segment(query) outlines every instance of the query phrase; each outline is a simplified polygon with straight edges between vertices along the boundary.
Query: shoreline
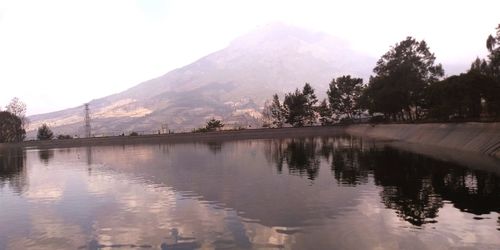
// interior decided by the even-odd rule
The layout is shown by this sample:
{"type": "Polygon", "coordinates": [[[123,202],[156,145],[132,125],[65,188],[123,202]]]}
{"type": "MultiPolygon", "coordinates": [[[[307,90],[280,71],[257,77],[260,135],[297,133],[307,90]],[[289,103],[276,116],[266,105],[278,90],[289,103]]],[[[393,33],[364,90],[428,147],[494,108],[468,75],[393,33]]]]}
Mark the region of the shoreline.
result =
{"type": "Polygon", "coordinates": [[[54,140],[44,141],[27,141],[12,144],[0,143],[0,149],[5,148],[20,147],[28,149],[35,148],[60,148],[111,145],[169,143],[183,143],[259,139],[290,138],[332,136],[344,134],[388,142],[397,142],[414,145],[416,147],[429,147],[462,153],[462,152],[494,157],[500,160],[500,123],[484,123],[472,122],[470,123],[458,123],[454,124],[446,123],[410,124],[362,124],[327,126],[315,126],[295,128],[266,128],[193,133],[192,132],[173,134],[161,134],[130,136],[123,136],[101,137],[54,140]]]}
{"type": "Polygon", "coordinates": [[[329,136],[345,134],[345,126],[313,126],[311,127],[289,128],[274,128],[252,129],[206,132],[202,133],[194,133],[190,132],[186,133],[170,134],[127,136],[97,137],[54,140],[41,141],[37,140],[33,141],[25,141],[20,143],[6,144],[0,144],[0,148],[16,147],[31,148],[61,148],[91,146],[112,145],[143,144],[158,143],[178,143],[237,140],[260,139],[287,138],[298,137],[321,136],[329,136]]]}
{"type": "Polygon", "coordinates": [[[49,149],[102,146],[119,146],[143,144],[165,144],[188,143],[227,142],[240,140],[297,138],[312,137],[325,137],[343,135],[360,137],[369,142],[427,156],[436,159],[455,163],[477,169],[486,170],[500,175],[500,128],[500,123],[479,124],[473,123],[453,124],[455,125],[445,124],[364,124],[329,126],[317,126],[294,128],[269,128],[211,132],[150,135],[101,137],[40,141],[29,141],[13,144],[0,144],[0,150],[8,148],[39,149],[49,149]],[[495,151],[486,152],[480,150],[490,144],[499,146],[495,151]]]}

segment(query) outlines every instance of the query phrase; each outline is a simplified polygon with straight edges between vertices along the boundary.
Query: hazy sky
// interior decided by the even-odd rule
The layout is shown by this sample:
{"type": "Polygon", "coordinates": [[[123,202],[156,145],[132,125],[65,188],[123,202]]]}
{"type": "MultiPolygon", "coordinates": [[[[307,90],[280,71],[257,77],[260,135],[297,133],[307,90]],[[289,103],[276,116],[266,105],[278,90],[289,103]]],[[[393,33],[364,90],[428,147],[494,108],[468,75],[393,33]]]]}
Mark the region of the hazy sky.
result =
{"type": "Polygon", "coordinates": [[[249,1],[223,0],[198,1],[190,0],[171,1],[149,0],[92,0],[72,1],[68,0],[50,1],[0,0],[0,106],[4,106],[16,95],[28,104],[28,114],[42,113],[80,105],[88,101],[124,90],[139,83],[185,65],[209,53],[227,46],[231,40],[261,25],[277,21],[325,32],[350,41],[354,47],[378,58],[397,42],[409,35],[426,40],[440,62],[446,65],[467,66],[477,56],[486,56],[485,40],[500,22],[500,0],[455,1],[435,0],[404,1],[400,0],[298,1],[253,0],[249,1]]]}

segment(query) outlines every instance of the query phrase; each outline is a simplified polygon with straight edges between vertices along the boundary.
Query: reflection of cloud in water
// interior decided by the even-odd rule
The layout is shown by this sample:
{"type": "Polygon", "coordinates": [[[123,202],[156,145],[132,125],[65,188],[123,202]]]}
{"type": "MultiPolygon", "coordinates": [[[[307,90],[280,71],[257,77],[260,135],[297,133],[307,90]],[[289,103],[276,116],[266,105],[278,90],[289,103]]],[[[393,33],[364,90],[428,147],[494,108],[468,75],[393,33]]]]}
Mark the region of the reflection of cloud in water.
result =
{"type": "MultiPolygon", "coordinates": [[[[36,154],[28,154],[28,174],[30,185],[25,196],[20,197],[30,204],[20,207],[15,219],[28,218],[29,223],[19,223],[14,230],[0,230],[0,249],[8,237],[7,248],[20,249],[30,246],[37,248],[136,248],[145,247],[173,249],[251,248],[328,249],[333,247],[357,249],[374,248],[439,248],[480,246],[495,248],[490,245],[474,245],[484,242],[500,245],[500,241],[495,237],[497,217],[494,193],[498,190],[495,177],[468,171],[439,163],[425,162],[433,168],[418,165],[423,159],[410,155],[384,150],[373,150],[360,141],[347,137],[338,139],[270,140],[227,142],[220,146],[215,155],[208,144],[142,145],[91,148],[92,176],[87,173],[87,147],[56,152],[47,167],[40,163],[36,154]],[[405,218],[414,215],[420,211],[432,211],[421,218],[405,218]],[[472,199],[488,205],[479,208],[472,206],[472,199]],[[469,209],[478,215],[463,212],[456,208],[469,209]],[[427,199],[427,194],[448,199],[427,199]],[[402,169],[411,174],[404,177],[399,176],[402,169]],[[428,224],[428,217],[434,218],[438,223],[428,224]],[[391,161],[384,161],[385,154],[393,156],[391,161]],[[472,216],[485,218],[476,222],[472,216]],[[412,210],[414,202],[422,204],[412,210]],[[280,162],[283,172],[278,170],[280,162]]],[[[15,207],[15,199],[2,199],[7,208],[15,207]]],[[[0,214],[0,222],[13,222],[7,218],[0,214]]]]}
{"type": "Polygon", "coordinates": [[[8,244],[8,249],[24,249],[28,248],[39,249],[73,249],[81,242],[85,241],[85,235],[79,225],[70,223],[61,218],[57,211],[53,210],[51,206],[40,205],[39,206],[32,208],[28,215],[29,216],[28,220],[30,224],[30,233],[26,235],[20,235],[16,237],[10,237],[8,244]]]}
{"type": "Polygon", "coordinates": [[[172,148],[169,155],[164,155],[153,147],[143,146],[150,151],[153,156],[150,160],[136,160],[132,154],[138,149],[132,149],[119,154],[128,156],[123,158],[110,157],[112,150],[95,155],[95,159],[107,166],[121,172],[133,174],[133,176],[155,184],[171,186],[177,191],[190,191],[202,196],[202,200],[211,201],[244,213],[245,218],[258,219],[260,223],[270,227],[277,226],[294,227],[304,225],[309,220],[320,220],[326,217],[333,217],[339,213],[339,208],[351,206],[352,198],[358,190],[352,189],[346,189],[338,190],[334,193],[326,191],[321,187],[331,184],[331,178],[327,176],[318,177],[315,181],[316,185],[311,185],[301,177],[283,178],[274,172],[272,166],[265,158],[262,148],[264,141],[249,143],[245,141],[240,143],[230,143],[223,147],[220,154],[213,154],[208,147],[197,144],[179,144],[172,148]]]}
{"type": "Polygon", "coordinates": [[[253,234],[252,242],[247,238],[248,242],[262,245],[277,244],[277,240],[285,237],[271,228],[264,227],[256,223],[244,223],[235,211],[217,208],[217,205],[205,203],[196,199],[182,197],[170,188],[153,185],[144,185],[136,180],[126,180],[127,175],[119,175],[122,177],[91,182],[88,189],[95,193],[119,193],[116,202],[116,210],[106,216],[99,217],[98,222],[94,227],[97,232],[96,239],[99,245],[106,246],[114,246],[118,243],[128,245],[132,243],[143,242],[154,246],[185,247],[191,247],[212,248],[216,245],[222,246],[237,247],[234,237],[246,237],[247,227],[253,234]],[[226,234],[233,231],[233,234],[226,234]]]}
{"type": "Polygon", "coordinates": [[[24,193],[24,196],[29,199],[34,199],[38,200],[35,202],[52,201],[59,200],[62,196],[63,192],[63,188],[57,186],[52,183],[46,183],[42,186],[43,185],[33,185],[28,191],[24,193]]]}

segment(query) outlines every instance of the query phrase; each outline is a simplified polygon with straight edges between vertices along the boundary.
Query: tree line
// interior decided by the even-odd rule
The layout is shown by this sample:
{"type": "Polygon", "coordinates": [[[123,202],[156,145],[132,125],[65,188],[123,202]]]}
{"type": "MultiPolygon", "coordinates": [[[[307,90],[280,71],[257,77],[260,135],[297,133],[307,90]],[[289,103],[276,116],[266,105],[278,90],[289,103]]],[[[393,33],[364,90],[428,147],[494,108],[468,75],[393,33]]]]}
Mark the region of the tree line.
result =
{"type": "Polygon", "coordinates": [[[435,62],[435,57],[424,40],[419,41],[410,37],[396,44],[378,60],[368,83],[363,85],[363,79],[345,75],[332,80],[326,93],[327,97],[319,102],[310,84],[306,83],[302,90],[297,89],[293,92],[285,94],[283,102],[279,101],[279,96],[275,93],[271,101],[266,103],[263,110],[264,126],[275,127],[281,127],[287,124],[297,127],[319,123],[326,125],[339,122],[353,122],[363,114],[370,117],[374,121],[402,121],[406,122],[421,121],[445,121],[478,120],[482,117],[492,119],[500,117],[500,23],[494,35],[490,35],[485,42],[490,55],[485,59],[476,58],[467,72],[457,75],[446,77],[442,65],[435,62]]]}
{"type": "MultiPolygon", "coordinates": [[[[28,125],[28,120],[26,117],[26,104],[16,97],[14,97],[9,104],[5,106],[5,110],[0,109],[0,143],[12,143],[21,142],[25,139],[26,135],[26,128],[28,125]]],[[[42,124],[37,131],[37,140],[50,140],[54,138],[54,134],[53,133],[47,124],[42,124]]],[[[60,135],[56,138],[61,139],[68,139],[72,137],[66,135],[60,135]]]]}
{"type": "Polygon", "coordinates": [[[24,140],[26,133],[25,127],[27,126],[27,118],[25,117],[26,111],[26,105],[21,101],[17,98],[13,98],[3,111],[0,108],[0,143],[20,142],[24,140]]]}

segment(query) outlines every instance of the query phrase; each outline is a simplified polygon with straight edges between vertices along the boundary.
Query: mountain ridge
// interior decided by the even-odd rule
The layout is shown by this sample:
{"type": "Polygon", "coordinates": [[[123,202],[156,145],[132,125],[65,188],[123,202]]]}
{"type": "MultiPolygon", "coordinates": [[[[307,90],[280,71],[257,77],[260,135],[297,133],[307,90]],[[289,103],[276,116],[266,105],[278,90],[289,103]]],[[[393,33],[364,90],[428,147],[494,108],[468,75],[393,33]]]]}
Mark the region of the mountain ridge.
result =
{"type": "MultiPolygon", "coordinates": [[[[165,124],[175,131],[189,131],[194,128],[202,126],[207,118],[215,117],[235,126],[259,126],[259,113],[264,103],[275,93],[282,95],[309,82],[316,90],[321,97],[332,78],[347,74],[367,79],[375,62],[373,58],[351,49],[346,42],[323,33],[311,31],[281,24],[262,27],[234,40],[225,48],[209,54],[185,66],[173,70],[163,75],[140,83],[121,92],[90,101],[93,131],[95,135],[118,134],[134,131],[142,131],[151,133],[160,129],[165,124]]],[[[41,123],[48,123],[56,134],[83,135],[83,107],[75,107],[69,109],[38,115],[30,116],[31,125],[28,129],[31,136],[41,123]]]]}

